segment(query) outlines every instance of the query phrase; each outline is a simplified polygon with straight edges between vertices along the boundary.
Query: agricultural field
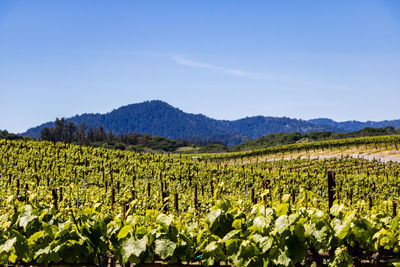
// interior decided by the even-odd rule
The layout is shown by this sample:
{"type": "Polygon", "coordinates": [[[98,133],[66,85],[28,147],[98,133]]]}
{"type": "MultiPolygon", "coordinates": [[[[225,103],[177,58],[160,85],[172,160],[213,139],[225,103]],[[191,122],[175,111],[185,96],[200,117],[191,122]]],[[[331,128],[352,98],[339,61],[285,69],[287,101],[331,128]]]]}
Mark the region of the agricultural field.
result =
{"type": "Polygon", "coordinates": [[[397,151],[400,144],[400,136],[385,136],[304,143],[235,153],[190,155],[138,153],[56,143],[18,140],[14,141],[0,140],[0,264],[42,265],[53,264],[114,265],[153,264],[255,266],[318,266],[385,265],[400,266],[399,181],[400,164],[394,161],[355,156],[357,151],[370,152],[397,151]],[[335,157],[327,157],[329,150],[335,157]]]}

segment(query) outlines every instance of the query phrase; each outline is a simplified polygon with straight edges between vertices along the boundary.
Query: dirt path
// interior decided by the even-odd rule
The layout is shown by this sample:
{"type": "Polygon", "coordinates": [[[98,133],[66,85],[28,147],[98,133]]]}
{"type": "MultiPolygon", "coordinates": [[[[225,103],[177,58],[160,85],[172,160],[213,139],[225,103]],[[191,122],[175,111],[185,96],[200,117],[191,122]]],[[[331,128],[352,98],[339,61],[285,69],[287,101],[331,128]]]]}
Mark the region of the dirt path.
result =
{"type": "MultiPolygon", "coordinates": [[[[285,159],[285,160],[296,159],[317,159],[332,158],[334,157],[339,158],[344,157],[363,158],[369,160],[377,160],[383,162],[390,162],[388,161],[400,162],[400,150],[396,150],[395,148],[372,148],[365,149],[349,148],[351,149],[343,148],[339,148],[341,149],[327,150],[310,151],[308,152],[304,151],[300,152],[282,154],[282,153],[260,157],[258,157],[258,161],[271,161],[285,159]]],[[[253,157],[255,158],[245,159],[242,163],[253,163],[257,161],[257,158],[253,157]]]]}

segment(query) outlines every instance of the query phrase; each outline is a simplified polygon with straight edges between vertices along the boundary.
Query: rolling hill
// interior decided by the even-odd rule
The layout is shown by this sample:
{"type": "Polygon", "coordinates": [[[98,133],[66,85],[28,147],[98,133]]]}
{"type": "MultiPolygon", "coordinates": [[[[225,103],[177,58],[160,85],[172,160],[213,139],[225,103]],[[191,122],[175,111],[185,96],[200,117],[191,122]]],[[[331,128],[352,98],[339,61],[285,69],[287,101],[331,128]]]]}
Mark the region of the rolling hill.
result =
{"type": "MultiPolygon", "coordinates": [[[[105,114],[87,114],[78,115],[65,119],[79,125],[83,122],[87,128],[94,127],[103,126],[107,131],[111,129],[114,134],[124,134],[133,132],[141,134],[149,134],[155,136],[161,136],[166,138],[200,142],[207,142],[214,141],[223,143],[231,146],[239,144],[245,141],[252,140],[273,133],[287,133],[294,132],[305,133],[326,131],[335,132],[348,132],[361,130],[365,127],[383,128],[387,126],[400,127],[400,120],[396,120],[376,122],[370,121],[365,122],[355,121],[336,122],[330,119],[319,118],[319,119],[308,120],[295,119],[284,117],[253,116],[231,121],[227,120],[219,120],[213,119],[201,114],[195,114],[187,113],[160,100],[153,100],[140,103],[123,106],[105,114]]],[[[36,138],[39,138],[41,129],[54,126],[54,122],[48,122],[30,129],[20,135],[36,138]]]]}
{"type": "MultiPolygon", "coordinates": [[[[178,139],[208,141],[216,141],[224,143],[228,145],[236,145],[244,141],[254,139],[271,133],[282,132],[293,132],[297,131],[303,133],[321,131],[330,131],[337,132],[342,130],[328,125],[318,125],[308,121],[283,117],[269,117],[261,116],[247,117],[242,119],[230,121],[213,119],[201,114],[193,114],[187,113],[164,102],[156,100],[123,106],[105,114],[86,114],[78,115],[65,119],[79,125],[84,122],[87,127],[97,127],[102,125],[107,131],[111,129],[116,134],[134,132],[141,134],[148,134],[156,136],[160,136],[172,139],[178,139]]],[[[54,126],[54,122],[48,122],[30,129],[20,135],[36,138],[39,138],[41,129],[54,126]]]]}
{"type": "Polygon", "coordinates": [[[400,128],[400,120],[389,120],[374,122],[376,121],[368,121],[364,122],[353,120],[349,121],[337,122],[331,119],[323,118],[317,118],[319,119],[315,119],[309,120],[309,122],[322,126],[328,126],[340,129],[343,129],[344,132],[358,131],[366,127],[379,128],[383,128],[388,126],[392,126],[396,128],[400,128]]]}

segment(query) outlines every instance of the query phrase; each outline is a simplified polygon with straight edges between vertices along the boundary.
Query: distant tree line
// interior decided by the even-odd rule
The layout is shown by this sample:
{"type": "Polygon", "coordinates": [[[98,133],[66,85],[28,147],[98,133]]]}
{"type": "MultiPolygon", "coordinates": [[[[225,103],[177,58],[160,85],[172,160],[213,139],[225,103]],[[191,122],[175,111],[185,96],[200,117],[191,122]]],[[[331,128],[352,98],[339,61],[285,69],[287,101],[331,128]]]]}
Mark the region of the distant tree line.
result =
{"type": "Polygon", "coordinates": [[[169,139],[157,136],[151,136],[147,134],[142,135],[137,133],[119,134],[115,135],[111,129],[107,133],[103,126],[86,128],[85,123],[81,123],[78,127],[75,123],[66,121],[65,118],[58,119],[57,117],[54,127],[46,127],[41,130],[40,135],[40,139],[55,142],[59,142],[72,143],[80,145],[97,146],[95,147],[102,146],[108,148],[126,150],[142,151],[148,148],[152,150],[160,150],[168,152],[174,151],[180,147],[187,146],[187,143],[182,141],[169,140],[169,139]]]}
{"type": "MultiPolygon", "coordinates": [[[[343,133],[327,132],[329,131],[307,133],[303,134],[299,132],[283,133],[270,134],[257,139],[244,142],[236,146],[227,146],[224,142],[216,141],[227,137],[238,140],[245,137],[238,134],[209,134],[206,139],[201,135],[179,140],[171,140],[163,137],[146,134],[129,133],[123,134],[114,134],[112,130],[106,131],[102,125],[95,127],[87,127],[84,122],[78,126],[73,122],[69,122],[63,118],[59,119],[57,118],[53,127],[45,127],[40,132],[40,139],[55,142],[73,143],[73,144],[108,148],[115,149],[139,151],[155,151],[174,152],[181,147],[188,146],[192,146],[198,152],[214,152],[237,151],[263,147],[291,144],[300,142],[317,141],[346,138],[386,135],[400,134],[400,128],[396,129],[391,126],[380,128],[366,127],[358,131],[343,133]]],[[[10,133],[5,130],[0,132],[0,139],[6,139],[13,140],[30,138],[10,133]]]]}
{"type": "Polygon", "coordinates": [[[280,133],[272,134],[253,140],[245,142],[235,147],[233,150],[242,150],[251,148],[275,146],[280,145],[293,144],[298,142],[319,141],[335,139],[339,139],[361,137],[371,136],[388,135],[400,134],[400,127],[396,130],[393,126],[389,126],[382,128],[378,128],[366,127],[360,130],[346,133],[322,132],[315,132],[302,134],[298,132],[286,133],[280,133]]]}
{"type": "Polygon", "coordinates": [[[24,139],[23,137],[12,133],[10,133],[6,130],[0,130],[0,139],[1,139],[15,140],[24,139]]]}

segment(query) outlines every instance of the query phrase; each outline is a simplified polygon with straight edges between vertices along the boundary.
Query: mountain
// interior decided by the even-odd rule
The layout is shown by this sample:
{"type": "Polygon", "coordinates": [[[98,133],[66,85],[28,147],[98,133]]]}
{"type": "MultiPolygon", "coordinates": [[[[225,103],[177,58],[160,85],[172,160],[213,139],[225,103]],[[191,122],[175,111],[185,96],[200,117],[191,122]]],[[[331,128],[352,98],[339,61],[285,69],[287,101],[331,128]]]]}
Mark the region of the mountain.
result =
{"type": "MultiPolygon", "coordinates": [[[[319,125],[309,121],[287,118],[256,116],[231,121],[213,119],[201,114],[193,114],[187,113],[164,102],[157,100],[123,106],[105,114],[87,114],[77,115],[65,120],[73,122],[78,125],[85,123],[87,127],[97,127],[101,125],[108,131],[112,130],[114,134],[135,132],[141,134],[149,134],[155,136],[160,136],[172,139],[201,140],[206,141],[216,141],[224,143],[228,145],[236,145],[244,141],[253,139],[273,133],[284,132],[284,133],[297,131],[302,133],[322,131],[328,131],[337,132],[341,130],[328,125],[319,125]]],[[[30,129],[20,135],[36,138],[39,138],[41,129],[54,126],[54,122],[48,122],[30,129]]]]}
{"type": "Polygon", "coordinates": [[[376,121],[368,121],[364,122],[352,120],[352,121],[337,122],[333,120],[325,118],[317,118],[319,119],[313,119],[308,121],[312,123],[321,126],[327,126],[339,129],[341,129],[345,132],[346,132],[358,131],[366,127],[379,128],[383,128],[388,126],[392,126],[396,128],[400,128],[400,120],[389,120],[374,122],[376,121]]]}

